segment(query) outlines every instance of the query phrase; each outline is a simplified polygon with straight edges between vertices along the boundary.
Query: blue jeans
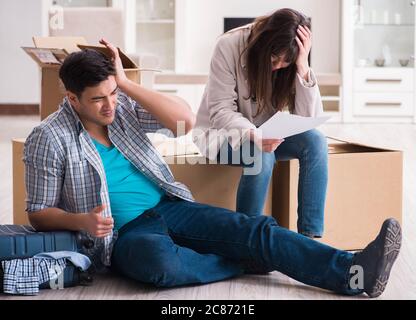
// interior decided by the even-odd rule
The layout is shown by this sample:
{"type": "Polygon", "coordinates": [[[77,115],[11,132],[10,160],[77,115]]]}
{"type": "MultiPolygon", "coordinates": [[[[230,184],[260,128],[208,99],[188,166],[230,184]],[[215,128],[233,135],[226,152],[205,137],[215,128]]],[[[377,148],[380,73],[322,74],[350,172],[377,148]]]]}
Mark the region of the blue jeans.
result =
{"type": "Polygon", "coordinates": [[[333,248],[278,226],[272,217],[263,215],[252,217],[226,209],[177,199],[164,198],[156,207],[146,211],[135,219],[122,227],[113,248],[112,267],[118,272],[132,279],[162,287],[168,287],[215,282],[244,274],[253,265],[269,271],[276,270],[306,284],[344,294],[358,294],[363,291],[349,289],[350,268],[353,263],[353,254],[333,248]]]}
{"type": "MultiPolygon", "coordinates": [[[[272,153],[261,152],[257,151],[257,155],[254,161],[258,161],[258,165],[261,169],[258,174],[242,174],[237,193],[236,207],[236,211],[244,213],[250,216],[261,215],[263,212],[265,200],[276,160],[283,161],[293,159],[299,159],[298,208],[298,216],[297,227],[299,233],[312,237],[322,237],[324,226],[324,213],[326,194],[328,179],[328,153],[326,137],[316,130],[311,130],[306,132],[286,138],[284,142],[272,153]]],[[[229,145],[225,144],[222,147],[218,156],[219,161],[222,152],[227,153],[228,164],[239,165],[245,167],[253,166],[252,162],[244,161],[244,156],[241,155],[242,149],[233,150],[229,145]],[[231,163],[232,159],[242,160],[239,164],[231,163]]],[[[254,144],[250,142],[253,155],[254,144]]],[[[253,156],[252,158],[246,160],[253,161],[253,156]]]]}

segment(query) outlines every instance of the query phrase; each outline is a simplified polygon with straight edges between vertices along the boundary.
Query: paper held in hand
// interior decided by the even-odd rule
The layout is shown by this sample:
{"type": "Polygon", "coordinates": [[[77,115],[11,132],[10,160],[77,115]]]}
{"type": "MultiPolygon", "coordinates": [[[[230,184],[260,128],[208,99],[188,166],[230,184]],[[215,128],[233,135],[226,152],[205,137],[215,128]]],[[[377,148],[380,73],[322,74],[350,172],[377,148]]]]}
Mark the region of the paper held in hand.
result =
{"type": "Polygon", "coordinates": [[[298,134],[299,134],[317,127],[331,118],[329,116],[313,117],[304,117],[281,112],[277,112],[276,114],[264,123],[258,129],[261,131],[263,139],[281,139],[298,134]]]}

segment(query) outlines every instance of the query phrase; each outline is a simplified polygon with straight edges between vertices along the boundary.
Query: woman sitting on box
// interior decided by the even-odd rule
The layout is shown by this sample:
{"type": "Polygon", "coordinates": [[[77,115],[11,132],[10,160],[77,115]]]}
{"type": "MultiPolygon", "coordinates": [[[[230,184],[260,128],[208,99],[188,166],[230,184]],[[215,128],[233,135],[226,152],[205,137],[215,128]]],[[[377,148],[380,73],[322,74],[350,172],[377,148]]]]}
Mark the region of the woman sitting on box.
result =
{"type": "Polygon", "coordinates": [[[256,129],[277,112],[288,106],[290,112],[301,116],[314,117],[323,112],[321,97],[315,76],[308,63],[308,57],[311,47],[310,19],[293,9],[280,9],[268,16],[259,17],[251,24],[229,31],[220,37],[212,58],[209,78],[200,108],[198,112],[194,140],[204,155],[211,159],[219,159],[222,163],[235,164],[245,167],[238,188],[236,210],[251,216],[262,214],[266,195],[276,159],[299,159],[300,165],[298,200],[298,232],[310,237],[321,237],[323,233],[324,207],[327,187],[327,145],[325,137],[316,129],[281,140],[275,139],[261,139],[261,134],[256,129]],[[246,170],[258,166],[258,170],[246,170]]]}

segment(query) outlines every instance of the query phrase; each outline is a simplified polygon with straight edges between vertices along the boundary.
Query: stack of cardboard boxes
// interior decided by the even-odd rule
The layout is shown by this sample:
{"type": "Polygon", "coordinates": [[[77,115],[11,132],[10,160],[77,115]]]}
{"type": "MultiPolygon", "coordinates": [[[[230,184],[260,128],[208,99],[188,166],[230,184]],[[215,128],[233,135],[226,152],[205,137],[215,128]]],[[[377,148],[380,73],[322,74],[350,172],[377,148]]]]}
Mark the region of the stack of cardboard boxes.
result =
{"type": "MultiPolygon", "coordinates": [[[[402,152],[365,146],[353,143],[329,143],[329,180],[325,213],[325,230],[324,237],[318,240],[341,249],[350,250],[356,250],[364,248],[377,234],[382,223],[386,218],[393,217],[401,222],[402,204],[402,152]]],[[[241,169],[237,167],[215,164],[198,164],[198,155],[177,156],[187,161],[175,161],[170,167],[176,179],[189,187],[197,201],[234,210],[236,193],[241,173],[241,169]]],[[[272,182],[270,186],[265,206],[265,214],[272,214],[281,226],[296,231],[297,211],[297,196],[299,165],[297,159],[288,161],[279,161],[276,165],[272,182]]],[[[24,167],[22,159],[24,139],[15,139],[13,143],[14,215],[14,224],[24,224],[28,223],[25,211],[24,167]]]]}
{"type": "MultiPolygon", "coordinates": [[[[382,149],[345,141],[329,140],[329,181],[325,211],[325,235],[320,241],[338,248],[348,250],[356,250],[364,248],[376,235],[382,223],[386,218],[393,217],[401,222],[402,202],[402,166],[403,156],[401,151],[382,149]]],[[[168,162],[176,179],[189,187],[197,201],[234,210],[236,194],[242,168],[216,164],[201,164],[198,160],[199,155],[176,156],[168,162]]],[[[281,226],[296,231],[297,211],[297,196],[299,165],[297,159],[288,161],[279,161],[276,165],[265,206],[265,214],[272,214],[281,226]]],[[[13,142],[14,224],[27,224],[28,220],[25,211],[24,167],[22,159],[24,139],[15,139],[13,142]]],[[[59,64],[53,66],[41,64],[32,53],[32,57],[38,62],[42,70],[41,118],[45,117],[57,109],[63,97],[63,93],[60,89],[58,76],[59,64]]],[[[38,39],[39,47],[45,48],[64,49],[68,52],[75,50],[74,39],[46,39],[41,45],[38,39]]],[[[123,63],[131,79],[135,80],[139,79],[137,66],[125,56],[123,63]]]]}

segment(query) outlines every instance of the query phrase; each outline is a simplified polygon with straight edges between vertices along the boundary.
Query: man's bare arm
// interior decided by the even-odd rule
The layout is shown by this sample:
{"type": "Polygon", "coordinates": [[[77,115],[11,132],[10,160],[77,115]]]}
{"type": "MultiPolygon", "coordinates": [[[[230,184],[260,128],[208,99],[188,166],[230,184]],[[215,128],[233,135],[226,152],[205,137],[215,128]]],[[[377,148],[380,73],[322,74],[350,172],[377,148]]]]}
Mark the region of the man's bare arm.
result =
{"type": "Polygon", "coordinates": [[[127,79],[126,81],[119,84],[120,89],[137,102],[150,113],[165,127],[171,130],[176,136],[188,133],[193,127],[195,123],[195,116],[187,103],[178,97],[163,94],[143,87],[127,79]],[[177,132],[177,124],[179,121],[183,121],[185,125],[185,132],[177,132]]]}
{"type": "Polygon", "coordinates": [[[49,208],[34,212],[29,214],[29,220],[32,226],[38,231],[68,230],[73,231],[85,231],[95,237],[104,237],[110,233],[114,226],[113,218],[104,218],[101,214],[105,207],[103,206],[98,206],[86,214],[77,214],[69,213],[57,208],[49,208]]]}
{"type": "Polygon", "coordinates": [[[103,39],[99,42],[112,51],[112,59],[117,73],[115,77],[117,84],[119,88],[143,107],[147,111],[151,114],[165,127],[169,129],[177,136],[183,132],[177,132],[177,124],[179,121],[183,121],[185,125],[185,134],[189,132],[193,127],[195,123],[195,116],[187,102],[179,97],[163,94],[153,90],[148,89],[130,80],[126,77],[118,51],[112,44],[103,39]]]}

